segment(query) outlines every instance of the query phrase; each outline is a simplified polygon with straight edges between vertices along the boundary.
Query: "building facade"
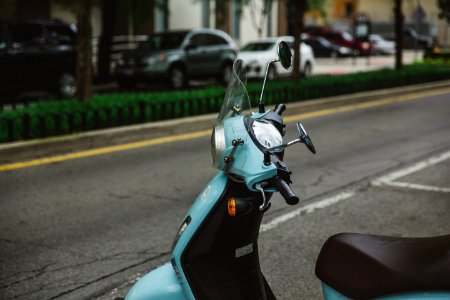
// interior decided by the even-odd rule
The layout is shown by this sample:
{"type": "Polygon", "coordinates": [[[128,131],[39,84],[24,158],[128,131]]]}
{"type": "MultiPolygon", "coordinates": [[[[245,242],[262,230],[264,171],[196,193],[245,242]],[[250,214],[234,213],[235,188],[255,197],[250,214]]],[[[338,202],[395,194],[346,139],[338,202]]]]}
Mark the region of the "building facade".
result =
{"type": "MultiPolygon", "coordinates": [[[[157,0],[105,0],[103,1],[93,1],[94,5],[91,18],[93,26],[93,37],[97,38],[107,33],[108,36],[127,36],[144,35],[167,30],[187,29],[204,27],[217,28],[228,32],[239,46],[259,37],[284,35],[289,34],[287,16],[289,9],[285,4],[285,0],[251,0],[242,8],[237,0],[167,0],[165,5],[156,5],[157,0]],[[266,8],[263,3],[270,3],[266,8]]],[[[372,29],[373,33],[390,34],[394,33],[394,15],[393,10],[394,0],[324,0],[324,15],[317,11],[308,11],[305,17],[305,25],[326,26],[351,32],[353,18],[356,13],[363,12],[369,16],[373,25],[372,29]]],[[[17,18],[57,18],[65,21],[76,22],[75,8],[72,1],[64,0],[0,0],[0,19],[17,18]]],[[[402,0],[402,7],[405,19],[405,27],[413,28],[420,33],[434,36],[441,45],[450,47],[450,27],[445,21],[438,18],[438,9],[435,0],[402,0]]]]}

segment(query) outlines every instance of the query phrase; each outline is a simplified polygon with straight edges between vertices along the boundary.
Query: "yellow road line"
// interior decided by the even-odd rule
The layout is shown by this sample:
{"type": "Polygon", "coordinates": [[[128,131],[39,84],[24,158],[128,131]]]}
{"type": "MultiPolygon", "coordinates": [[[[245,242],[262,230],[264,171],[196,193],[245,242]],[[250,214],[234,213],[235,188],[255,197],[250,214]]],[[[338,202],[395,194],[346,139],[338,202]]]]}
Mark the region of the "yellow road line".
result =
{"type": "Polygon", "coordinates": [[[211,134],[211,130],[201,131],[177,135],[130,143],[115,146],[111,146],[94,149],[55,156],[27,161],[2,165],[0,165],[0,172],[10,170],[35,166],[46,164],[81,158],[105,154],[127,150],[157,145],[167,143],[203,137],[211,134]]]}
{"type": "MultiPolygon", "coordinates": [[[[21,162],[0,165],[0,172],[5,171],[36,166],[58,162],[75,159],[105,154],[122,151],[146,147],[173,142],[187,140],[207,136],[211,134],[211,130],[204,130],[195,132],[171,136],[113,146],[104,147],[95,149],[44,158],[21,162]]],[[[286,123],[301,120],[330,115],[338,113],[373,107],[405,101],[414,100],[425,97],[447,93],[450,93],[450,89],[443,89],[433,91],[419,92],[396,97],[392,97],[361,103],[340,106],[338,107],[309,112],[285,117],[284,119],[286,123]]]]}

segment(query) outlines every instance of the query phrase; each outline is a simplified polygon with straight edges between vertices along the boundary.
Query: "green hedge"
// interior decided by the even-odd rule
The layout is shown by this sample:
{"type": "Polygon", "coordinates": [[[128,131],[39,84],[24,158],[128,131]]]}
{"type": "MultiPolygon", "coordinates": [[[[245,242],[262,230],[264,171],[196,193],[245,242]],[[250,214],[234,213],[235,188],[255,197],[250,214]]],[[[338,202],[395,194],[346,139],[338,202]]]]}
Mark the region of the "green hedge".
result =
{"type": "MultiPolygon", "coordinates": [[[[4,142],[64,134],[124,125],[217,112],[222,104],[225,87],[212,87],[199,90],[164,92],[126,93],[119,93],[95,95],[90,102],[84,103],[73,100],[54,100],[40,101],[21,108],[0,111],[0,142],[4,142]]],[[[323,76],[304,79],[299,82],[285,81],[279,81],[269,82],[266,87],[264,100],[266,104],[271,105],[281,102],[285,103],[365,91],[446,79],[450,79],[450,68],[446,67],[427,64],[417,64],[404,67],[401,71],[383,70],[336,76],[323,76]]],[[[247,87],[252,102],[252,106],[256,107],[262,83],[250,83],[247,87]]]]}

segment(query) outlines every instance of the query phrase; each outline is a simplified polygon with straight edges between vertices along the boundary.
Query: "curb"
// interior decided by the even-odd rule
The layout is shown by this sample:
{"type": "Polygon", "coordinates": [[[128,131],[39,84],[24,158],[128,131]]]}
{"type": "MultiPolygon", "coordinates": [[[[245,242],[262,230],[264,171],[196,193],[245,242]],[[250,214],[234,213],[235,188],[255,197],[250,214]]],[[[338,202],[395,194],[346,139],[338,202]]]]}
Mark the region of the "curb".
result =
{"type": "MultiPolygon", "coordinates": [[[[210,129],[214,126],[218,113],[210,114],[192,117],[127,126],[86,132],[82,133],[27,141],[16,142],[0,145],[0,164],[8,163],[64,154],[72,152],[80,151],[152,139],[176,134],[180,134],[210,129]]],[[[450,80],[436,82],[357,93],[291,103],[287,103],[288,109],[284,116],[286,116],[345,105],[370,101],[378,98],[397,96],[410,93],[432,90],[441,89],[450,87],[450,80]]]]}

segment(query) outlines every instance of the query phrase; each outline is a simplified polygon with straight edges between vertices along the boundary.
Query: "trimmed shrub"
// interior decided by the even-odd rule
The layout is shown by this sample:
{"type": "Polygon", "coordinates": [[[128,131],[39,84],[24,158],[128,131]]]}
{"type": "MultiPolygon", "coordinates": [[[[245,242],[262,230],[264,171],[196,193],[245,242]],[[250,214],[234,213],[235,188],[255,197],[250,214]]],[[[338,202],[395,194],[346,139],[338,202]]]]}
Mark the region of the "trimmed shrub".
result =
{"type": "MultiPolygon", "coordinates": [[[[133,93],[117,93],[94,95],[92,101],[84,103],[73,100],[53,100],[39,101],[20,108],[0,111],[0,142],[4,142],[65,134],[124,125],[204,114],[219,111],[225,91],[225,87],[211,87],[203,89],[184,91],[133,93]]],[[[439,80],[450,79],[450,67],[422,63],[406,66],[401,70],[382,70],[336,76],[320,76],[303,79],[299,82],[285,81],[267,82],[264,98],[266,105],[274,105],[278,103],[285,103],[352,93],[439,80]]],[[[248,83],[247,88],[251,101],[252,107],[256,107],[261,91],[262,83],[248,83]]]]}

